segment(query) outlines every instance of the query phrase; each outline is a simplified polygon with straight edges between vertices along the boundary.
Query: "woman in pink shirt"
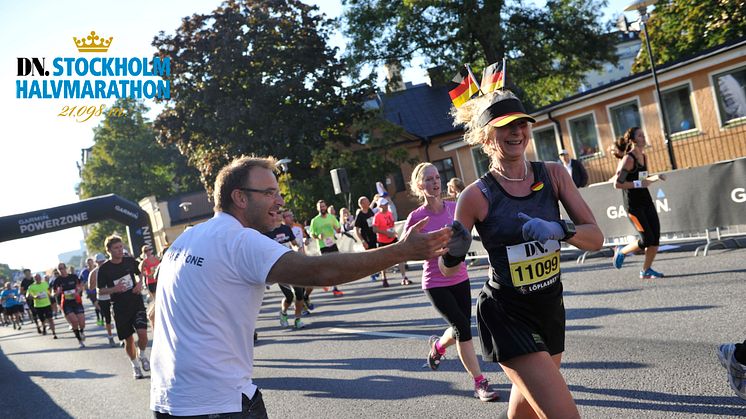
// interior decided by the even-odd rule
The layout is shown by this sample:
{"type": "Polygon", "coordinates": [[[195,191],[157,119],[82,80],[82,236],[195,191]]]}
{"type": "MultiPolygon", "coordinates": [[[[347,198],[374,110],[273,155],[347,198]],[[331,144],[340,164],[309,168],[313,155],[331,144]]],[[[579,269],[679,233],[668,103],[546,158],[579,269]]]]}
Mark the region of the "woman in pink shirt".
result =
{"type": "MultiPolygon", "coordinates": [[[[435,371],[439,366],[448,346],[456,345],[459,357],[466,370],[474,381],[475,396],[483,401],[492,401],[498,399],[498,394],[490,389],[488,381],[483,375],[474,349],[471,331],[471,317],[472,303],[470,283],[465,263],[461,263],[458,272],[452,276],[446,277],[441,274],[436,257],[425,261],[423,266],[422,287],[434,307],[450,325],[440,337],[432,336],[429,341],[428,365],[435,371]]],[[[427,216],[429,221],[422,231],[433,231],[453,223],[456,206],[456,202],[444,201],[441,197],[441,179],[437,168],[430,163],[420,163],[413,171],[410,184],[411,192],[422,201],[423,205],[411,212],[406,221],[405,231],[427,216]]]]}

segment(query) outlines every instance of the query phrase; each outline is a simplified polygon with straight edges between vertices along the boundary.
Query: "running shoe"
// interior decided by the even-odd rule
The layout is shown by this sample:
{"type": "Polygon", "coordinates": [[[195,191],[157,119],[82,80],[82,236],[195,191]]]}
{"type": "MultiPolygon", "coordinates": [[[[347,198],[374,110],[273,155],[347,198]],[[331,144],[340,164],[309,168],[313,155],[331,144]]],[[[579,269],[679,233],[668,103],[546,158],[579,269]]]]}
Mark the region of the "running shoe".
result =
{"type": "Polygon", "coordinates": [[[344,295],[344,293],[342,291],[338,290],[333,290],[332,292],[335,297],[340,297],[344,295]]]}
{"type": "Polygon", "coordinates": [[[433,370],[437,370],[441,362],[443,355],[439,353],[435,346],[436,342],[440,339],[438,336],[431,336],[428,341],[428,346],[430,350],[428,356],[427,360],[428,362],[428,366],[433,370]]]}
{"type": "Polygon", "coordinates": [[[474,396],[484,402],[488,402],[498,400],[499,396],[497,392],[490,389],[488,380],[483,378],[479,383],[475,384],[474,396]]]}
{"type": "Polygon", "coordinates": [[[618,245],[615,249],[613,259],[613,266],[617,269],[621,269],[622,266],[626,257],[624,253],[622,253],[622,247],[618,245]]]}
{"type": "Polygon", "coordinates": [[[282,327],[286,327],[289,325],[287,313],[280,312],[280,324],[282,327]]]}
{"type": "Polygon", "coordinates": [[[315,305],[312,303],[311,303],[309,299],[305,299],[304,302],[304,307],[307,311],[311,311],[315,309],[315,305]]]}
{"type": "Polygon", "coordinates": [[[53,339],[58,339],[58,336],[55,334],[53,334],[53,339]]]}
{"type": "Polygon", "coordinates": [[[81,341],[79,341],[79,349],[83,349],[85,348],[85,344],[81,341]]]}
{"type": "Polygon", "coordinates": [[[296,317],[294,324],[294,328],[297,329],[301,329],[305,326],[301,319],[297,318],[296,317]]]}
{"type": "Polygon", "coordinates": [[[140,357],[140,359],[139,359],[142,366],[142,370],[148,372],[146,371],[150,371],[150,365],[149,360],[145,357],[140,357]]]}
{"type": "Polygon", "coordinates": [[[651,268],[648,268],[648,269],[644,271],[640,271],[640,279],[656,279],[664,277],[664,274],[660,273],[656,271],[651,268]]]}
{"type": "Polygon", "coordinates": [[[412,283],[409,279],[405,277],[405,278],[402,279],[401,284],[402,285],[410,285],[412,283]]]}
{"type": "Polygon", "coordinates": [[[37,330],[38,334],[42,334],[42,332],[41,328],[37,326],[37,330]]]}
{"type": "Polygon", "coordinates": [[[47,331],[45,327],[42,332],[42,335],[47,335],[47,331]]]}
{"type": "Polygon", "coordinates": [[[133,377],[136,379],[142,379],[143,377],[143,375],[139,366],[135,364],[132,365],[133,371],[133,377]]]}
{"type": "Polygon", "coordinates": [[[85,334],[83,330],[80,330],[79,332],[80,336],[80,340],[85,342],[86,338],[85,334]]]}
{"type": "Polygon", "coordinates": [[[734,356],[735,348],[735,344],[730,343],[728,344],[723,344],[719,346],[717,354],[721,364],[728,371],[728,381],[731,387],[739,398],[746,400],[746,366],[737,361],[734,356]]]}
{"type": "Polygon", "coordinates": [[[104,321],[102,320],[97,320],[96,324],[99,326],[104,326],[104,321]]]}
{"type": "Polygon", "coordinates": [[[113,338],[114,337],[110,337],[109,336],[108,341],[110,347],[115,347],[117,346],[113,338]]]}
{"type": "Polygon", "coordinates": [[[389,283],[388,283],[387,279],[384,279],[382,285],[384,287],[389,287],[389,283]]]}
{"type": "Polygon", "coordinates": [[[375,273],[377,274],[374,274],[370,276],[372,282],[373,281],[377,281],[379,277],[379,274],[375,273]]]}

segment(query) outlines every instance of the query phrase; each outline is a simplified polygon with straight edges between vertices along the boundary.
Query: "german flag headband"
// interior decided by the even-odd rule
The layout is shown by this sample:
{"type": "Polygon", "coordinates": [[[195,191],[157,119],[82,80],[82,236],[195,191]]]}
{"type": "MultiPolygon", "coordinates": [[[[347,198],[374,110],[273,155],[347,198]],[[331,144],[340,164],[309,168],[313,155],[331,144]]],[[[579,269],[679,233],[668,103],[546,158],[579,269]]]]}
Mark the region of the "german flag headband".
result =
{"type": "Polygon", "coordinates": [[[520,100],[512,98],[505,98],[497,99],[486,109],[480,114],[478,121],[479,126],[483,127],[489,125],[496,127],[503,127],[518,119],[527,119],[532,123],[536,122],[534,118],[527,114],[520,100]]]}

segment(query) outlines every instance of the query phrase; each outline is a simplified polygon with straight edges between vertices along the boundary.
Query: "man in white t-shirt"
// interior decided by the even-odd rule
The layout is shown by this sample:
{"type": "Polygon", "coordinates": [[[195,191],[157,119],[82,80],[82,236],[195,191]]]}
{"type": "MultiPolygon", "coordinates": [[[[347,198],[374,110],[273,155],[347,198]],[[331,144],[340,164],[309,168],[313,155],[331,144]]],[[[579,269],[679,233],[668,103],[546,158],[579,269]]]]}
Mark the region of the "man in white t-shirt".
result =
{"type": "Polygon", "coordinates": [[[448,227],[428,234],[419,232],[428,220],[416,224],[398,244],[363,253],[335,253],[319,256],[307,256],[293,251],[261,234],[274,228],[276,214],[284,203],[274,174],[275,160],[271,158],[244,157],[235,160],[221,170],[216,179],[214,190],[215,214],[213,218],[182,233],[164,255],[160,268],[151,359],[152,365],[150,406],[157,418],[179,416],[205,416],[240,412],[240,417],[267,417],[261,394],[252,381],[253,363],[253,335],[266,284],[283,282],[299,286],[331,286],[359,279],[400,261],[428,259],[444,254],[451,232],[448,227]]]}

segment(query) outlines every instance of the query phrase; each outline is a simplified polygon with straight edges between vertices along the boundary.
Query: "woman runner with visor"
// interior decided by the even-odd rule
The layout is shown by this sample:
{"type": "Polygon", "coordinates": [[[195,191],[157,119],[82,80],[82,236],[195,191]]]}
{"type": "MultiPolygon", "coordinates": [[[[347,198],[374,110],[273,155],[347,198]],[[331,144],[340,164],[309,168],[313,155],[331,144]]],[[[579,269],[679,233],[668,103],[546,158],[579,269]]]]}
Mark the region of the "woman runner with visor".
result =
{"type": "Polygon", "coordinates": [[[502,416],[524,418],[540,417],[573,418],[580,417],[577,408],[559,368],[564,347],[565,329],[565,314],[560,277],[560,241],[566,241],[582,250],[596,250],[602,246],[603,236],[588,205],[583,200],[566,170],[558,163],[526,161],[525,152],[531,136],[529,122],[536,122],[525,111],[520,101],[510,91],[496,91],[468,101],[454,112],[455,124],[465,124],[464,141],[471,145],[479,145],[490,158],[491,166],[489,171],[465,189],[458,199],[452,238],[447,247],[450,251],[438,261],[445,276],[455,273],[464,259],[470,243],[472,226],[476,228],[489,255],[490,277],[478,296],[477,311],[478,327],[484,358],[499,363],[512,383],[508,409],[502,416]],[[572,220],[561,220],[558,202],[562,204],[572,220]]]}

